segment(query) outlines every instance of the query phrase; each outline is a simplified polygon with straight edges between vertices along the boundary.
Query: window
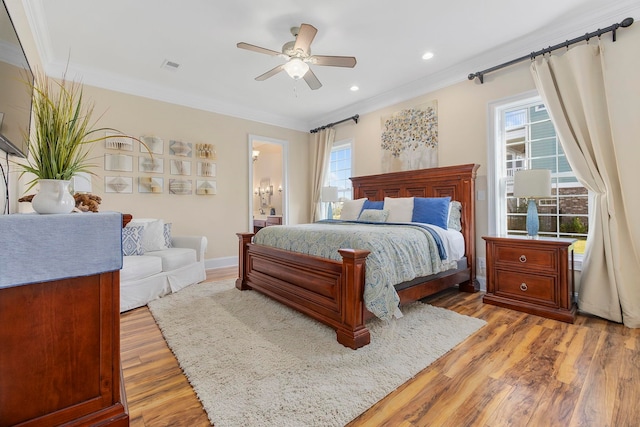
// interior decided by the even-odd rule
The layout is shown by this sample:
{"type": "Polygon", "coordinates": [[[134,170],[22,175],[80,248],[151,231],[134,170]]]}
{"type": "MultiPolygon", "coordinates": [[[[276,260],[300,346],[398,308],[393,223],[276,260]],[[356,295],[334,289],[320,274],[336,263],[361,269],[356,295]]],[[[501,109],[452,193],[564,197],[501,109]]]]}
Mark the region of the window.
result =
{"type": "MultiPolygon", "coordinates": [[[[330,156],[329,172],[327,175],[327,185],[338,187],[338,194],[340,201],[352,199],[352,184],[349,178],[352,176],[352,140],[335,141],[330,156]]],[[[333,212],[334,218],[340,218],[342,203],[334,203],[333,212]]]]}
{"type": "Polygon", "coordinates": [[[495,126],[491,159],[493,164],[489,173],[494,181],[490,186],[493,196],[490,207],[494,212],[490,214],[490,218],[495,218],[495,224],[489,229],[492,233],[512,235],[526,235],[526,217],[527,205],[526,200],[513,197],[513,177],[515,172],[522,169],[550,169],[552,178],[552,198],[538,201],[540,236],[576,238],[580,240],[575,249],[576,254],[583,253],[588,229],[588,191],[579,182],[570,167],[559,141],[547,110],[538,96],[495,105],[492,110],[495,126]]]}

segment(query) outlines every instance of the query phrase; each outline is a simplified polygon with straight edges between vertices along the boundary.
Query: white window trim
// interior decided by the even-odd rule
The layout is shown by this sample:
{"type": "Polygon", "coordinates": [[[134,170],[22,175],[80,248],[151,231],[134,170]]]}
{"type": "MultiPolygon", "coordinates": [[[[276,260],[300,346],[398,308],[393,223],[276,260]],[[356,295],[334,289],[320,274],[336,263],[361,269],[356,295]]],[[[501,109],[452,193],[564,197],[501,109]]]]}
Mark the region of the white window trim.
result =
{"type": "MultiPolygon", "coordinates": [[[[488,104],[488,122],[487,137],[488,145],[487,156],[488,216],[488,231],[490,235],[497,235],[502,230],[506,230],[506,204],[498,203],[497,195],[506,192],[506,182],[497,178],[506,175],[505,164],[502,160],[505,156],[506,147],[502,144],[496,144],[496,138],[503,140],[503,135],[497,133],[503,129],[502,122],[502,111],[515,107],[522,104],[542,101],[537,91],[533,90],[517,95],[493,101],[488,104]]],[[[574,270],[582,271],[583,254],[574,254],[574,270]]],[[[589,193],[589,203],[591,204],[592,197],[589,193]]]]}
{"type": "Polygon", "coordinates": [[[536,90],[533,90],[522,94],[490,102],[488,106],[489,110],[488,114],[489,118],[487,139],[488,143],[487,174],[488,196],[488,228],[489,234],[494,235],[498,234],[500,230],[506,229],[506,218],[505,205],[497,203],[497,194],[502,194],[506,189],[506,182],[498,179],[498,176],[506,176],[505,164],[502,161],[506,154],[506,147],[501,143],[499,148],[495,142],[498,137],[502,140],[503,135],[496,133],[503,128],[501,112],[527,102],[534,102],[541,99],[536,90]]]}

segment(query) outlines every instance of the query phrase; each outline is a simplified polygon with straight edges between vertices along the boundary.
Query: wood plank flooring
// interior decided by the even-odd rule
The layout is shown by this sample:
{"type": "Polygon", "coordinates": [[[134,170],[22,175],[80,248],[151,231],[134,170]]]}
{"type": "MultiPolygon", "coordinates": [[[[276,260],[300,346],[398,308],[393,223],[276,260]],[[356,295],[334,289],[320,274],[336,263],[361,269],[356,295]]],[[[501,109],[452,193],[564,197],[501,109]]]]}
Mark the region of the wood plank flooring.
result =
{"type": "MultiPolygon", "coordinates": [[[[618,324],[583,315],[572,325],[482,303],[482,293],[469,294],[448,290],[428,299],[430,304],[486,320],[486,326],[350,423],[348,427],[365,426],[603,426],[639,426],[640,420],[640,329],[630,329],[618,324]]],[[[210,426],[208,418],[172,353],[168,348],[148,309],[144,307],[123,314],[121,318],[121,347],[123,370],[132,427],[171,426],[210,426]]],[[[235,277],[235,268],[207,274],[209,281],[235,277]]]]}

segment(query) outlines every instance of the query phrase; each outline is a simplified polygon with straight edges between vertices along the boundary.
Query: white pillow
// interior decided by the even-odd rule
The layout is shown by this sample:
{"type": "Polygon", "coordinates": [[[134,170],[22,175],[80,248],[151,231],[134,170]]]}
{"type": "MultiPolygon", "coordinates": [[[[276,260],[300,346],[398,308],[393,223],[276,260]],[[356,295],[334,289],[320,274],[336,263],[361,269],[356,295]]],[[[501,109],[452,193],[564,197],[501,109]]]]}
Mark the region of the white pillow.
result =
{"type": "Polygon", "coordinates": [[[386,222],[411,222],[412,220],[414,203],[414,197],[394,198],[385,197],[384,202],[384,208],[382,209],[389,211],[389,215],[386,222]]]}
{"type": "Polygon", "coordinates": [[[368,199],[366,198],[362,198],[355,200],[344,200],[343,202],[340,219],[353,221],[358,219],[365,201],[368,199]]]}
{"type": "Polygon", "coordinates": [[[127,224],[127,226],[144,226],[143,241],[143,246],[144,252],[162,250],[167,248],[165,241],[164,228],[164,220],[160,219],[140,218],[142,219],[134,219],[127,224]]]}

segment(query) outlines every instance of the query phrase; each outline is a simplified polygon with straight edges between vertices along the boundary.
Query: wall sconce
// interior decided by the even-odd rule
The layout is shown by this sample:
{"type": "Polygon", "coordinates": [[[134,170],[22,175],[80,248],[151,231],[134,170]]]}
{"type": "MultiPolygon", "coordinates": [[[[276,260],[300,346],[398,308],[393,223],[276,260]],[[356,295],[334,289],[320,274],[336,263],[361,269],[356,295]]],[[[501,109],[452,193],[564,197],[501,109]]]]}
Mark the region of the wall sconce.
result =
{"type": "Polygon", "coordinates": [[[279,193],[282,193],[283,189],[281,184],[278,188],[279,193]]]}
{"type": "Polygon", "coordinates": [[[260,153],[261,152],[257,150],[253,150],[252,152],[252,156],[253,162],[257,161],[260,153]]]}
{"type": "Polygon", "coordinates": [[[264,195],[273,195],[274,193],[273,185],[269,185],[269,186],[262,188],[264,187],[258,187],[254,190],[254,194],[257,195],[261,196],[264,195]]]}

